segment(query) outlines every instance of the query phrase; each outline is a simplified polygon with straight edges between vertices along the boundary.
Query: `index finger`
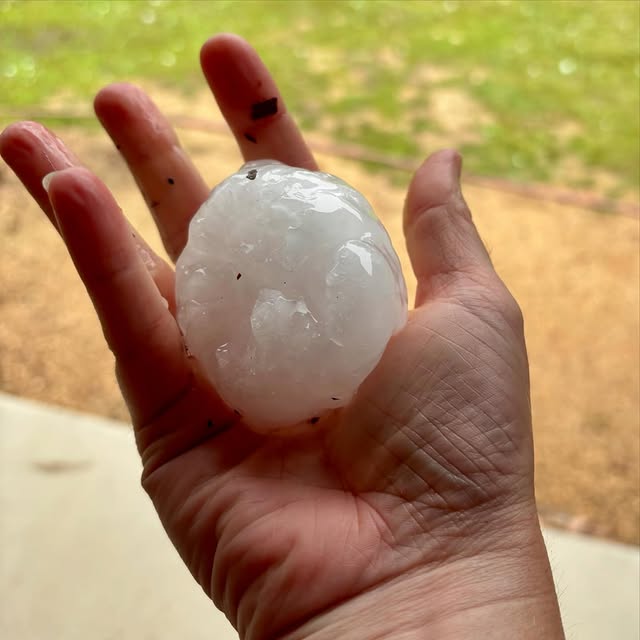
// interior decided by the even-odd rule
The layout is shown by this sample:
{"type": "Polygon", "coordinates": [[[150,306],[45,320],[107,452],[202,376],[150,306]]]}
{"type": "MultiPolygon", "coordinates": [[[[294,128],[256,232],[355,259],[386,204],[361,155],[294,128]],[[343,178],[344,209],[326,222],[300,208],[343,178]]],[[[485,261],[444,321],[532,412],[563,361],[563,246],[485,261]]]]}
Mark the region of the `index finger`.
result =
{"type": "Polygon", "coordinates": [[[238,36],[230,34],[220,34],[207,41],[201,49],[201,63],[204,74],[222,113],[231,128],[245,160],[274,159],[289,165],[316,170],[317,165],[297,126],[288,111],[273,79],[255,50],[244,40],[238,36]]]}

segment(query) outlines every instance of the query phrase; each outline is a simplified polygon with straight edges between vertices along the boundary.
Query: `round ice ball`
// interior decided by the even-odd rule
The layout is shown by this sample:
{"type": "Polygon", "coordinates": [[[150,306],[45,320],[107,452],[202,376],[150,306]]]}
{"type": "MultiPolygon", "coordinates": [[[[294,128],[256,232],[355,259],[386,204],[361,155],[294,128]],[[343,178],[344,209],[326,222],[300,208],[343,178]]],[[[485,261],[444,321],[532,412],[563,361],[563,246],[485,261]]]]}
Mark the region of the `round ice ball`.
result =
{"type": "Polygon", "coordinates": [[[307,421],[315,422],[324,412],[346,405],[380,359],[390,337],[404,326],[407,318],[407,294],[401,267],[388,235],[364,196],[336,176],[292,167],[270,160],[249,162],[215,188],[190,222],[188,242],[176,265],[177,318],[190,353],[196,357],[225,403],[240,413],[247,424],[259,432],[289,427],[307,421]]]}

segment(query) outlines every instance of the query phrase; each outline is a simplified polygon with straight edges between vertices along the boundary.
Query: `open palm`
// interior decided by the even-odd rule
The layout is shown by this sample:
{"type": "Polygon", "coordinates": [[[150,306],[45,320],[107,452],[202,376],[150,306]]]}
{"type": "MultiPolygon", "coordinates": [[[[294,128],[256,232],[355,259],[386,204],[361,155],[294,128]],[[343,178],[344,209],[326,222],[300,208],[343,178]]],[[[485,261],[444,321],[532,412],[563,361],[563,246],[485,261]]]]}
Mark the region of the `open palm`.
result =
{"type": "MultiPolygon", "coordinates": [[[[80,164],[54,135],[35,123],[17,123],[2,133],[0,150],[63,237],[92,298],[117,364],[118,377],[132,416],[144,468],[143,480],[166,530],[192,574],[245,638],[303,637],[330,611],[393,585],[426,577],[436,586],[443,566],[528,544],[532,536],[517,536],[515,523],[535,520],[527,361],[519,309],[495,273],[459,191],[460,158],[452,151],[436,153],[417,171],[409,190],[405,210],[405,233],[418,284],[416,306],[405,329],[392,339],[381,361],[349,405],[326,416],[306,434],[285,437],[261,436],[246,430],[241,417],[224,405],[185,349],[174,316],[173,272],[129,226],[106,187],[80,164]],[[41,185],[43,176],[57,169],[48,182],[48,194],[41,185]]],[[[98,94],[95,111],[129,165],[157,223],[168,252],[175,260],[185,243],[190,218],[210,191],[186,156],[167,122],[141,90],[129,85],[112,85],[98,94]]],[[[205,75],[246,159],[269,158],[312,169],[317,167],[256,52],[236,36],[218,36],[203,46],[202,63],[205,75]],[[251,106],[276,97],[278,113],[256,119],[251,106]]]]}

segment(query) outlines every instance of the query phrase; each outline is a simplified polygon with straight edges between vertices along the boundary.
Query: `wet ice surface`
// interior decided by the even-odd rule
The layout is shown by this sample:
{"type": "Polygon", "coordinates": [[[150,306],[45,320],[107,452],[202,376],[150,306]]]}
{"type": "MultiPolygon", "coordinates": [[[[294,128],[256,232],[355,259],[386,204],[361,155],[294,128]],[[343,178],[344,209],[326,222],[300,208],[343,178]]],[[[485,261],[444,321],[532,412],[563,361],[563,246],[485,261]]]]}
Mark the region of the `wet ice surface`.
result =
{"type": "Polygon", "coordinates": [[[347,403],[378,362],[390,337],[404,326],[407,316],[407,295],[400,264],[386,232],[363,195],[332,175],[294,168],[272,161],[249,162],[215,189],[191,221],[188,242],[176,265],[178,318],[188,348],[201,364],[227,405],[239,411],[249,426],[262,431],[296,425],[347,403]]]}

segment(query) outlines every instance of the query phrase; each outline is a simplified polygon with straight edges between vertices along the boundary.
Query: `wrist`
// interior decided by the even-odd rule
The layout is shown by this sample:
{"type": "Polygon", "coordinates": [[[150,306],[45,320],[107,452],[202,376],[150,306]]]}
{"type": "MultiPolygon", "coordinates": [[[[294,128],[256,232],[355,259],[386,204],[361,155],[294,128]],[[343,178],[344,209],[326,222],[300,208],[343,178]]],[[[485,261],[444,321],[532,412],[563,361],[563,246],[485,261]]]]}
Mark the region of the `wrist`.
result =
{"type": "Polygon", "coordinates": [[[430,638],[437,640],[474,640],[480,637],[490,640],[535,639],[560,640],[564,638],[555,590],[541,533],[537,524],[526,545],[488,550],[476,555],[458,559],[433,567],[422,567],[376,587],[313,618],[292,632],[283,636],[282,640],[298,640],[351,639],[358,640],[381,639],[408,640],[430,638]]]}

